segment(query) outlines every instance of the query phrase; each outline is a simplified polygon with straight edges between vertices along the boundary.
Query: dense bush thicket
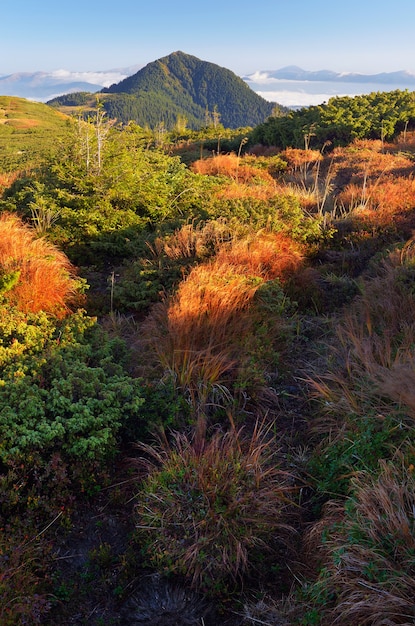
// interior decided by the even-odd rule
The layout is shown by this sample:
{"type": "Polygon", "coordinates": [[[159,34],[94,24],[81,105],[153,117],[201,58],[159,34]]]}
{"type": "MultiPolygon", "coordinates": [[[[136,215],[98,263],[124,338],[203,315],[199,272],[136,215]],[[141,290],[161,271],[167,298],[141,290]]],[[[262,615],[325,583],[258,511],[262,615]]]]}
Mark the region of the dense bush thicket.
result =
{"type": "Polygon", "coordinates": [[[346,145],[355,139],[375,139],[390,140],[407,128],[413,128],[415,121],[415,96],[413,92],[396,90],[392,92],[376,92],[366,95],[351,97],[347,96],[331,98],[327,103],[302,109],[298,111],[293,111],[282,117],[271,117],[252,131],[251,140],[253,144],[258,143],[270,146],[304,148],[315,147],[320,148],[326,143],[337,145],[346,145]]]}

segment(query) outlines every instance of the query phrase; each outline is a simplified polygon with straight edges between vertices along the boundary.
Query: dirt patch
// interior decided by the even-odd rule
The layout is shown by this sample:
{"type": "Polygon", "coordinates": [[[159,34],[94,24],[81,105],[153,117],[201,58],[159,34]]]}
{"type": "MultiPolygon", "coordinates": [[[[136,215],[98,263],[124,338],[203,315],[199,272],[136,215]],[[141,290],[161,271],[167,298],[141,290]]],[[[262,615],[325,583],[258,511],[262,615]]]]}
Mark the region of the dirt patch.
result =
{"type": "Polygon", "coordinates": [[[168,580],[141,566],[139,546],[131,543],[132,528],[131,503],[116,510],[101,495],[96,502],[74,517],[72,529],[63,537],[58,537],[54,559],[55,569],[52,575],[53,583],[53,607],[43,623],[50,626],[100,626],[104,624],[110,626],[200,626],[201,622],[207,626],[216,626],[219,622],[225,626],[239,626],[241,620],[232,612],[219,618],[216,605],[199,594],[189,589],[188,585],[177,579],[168,580]]]}

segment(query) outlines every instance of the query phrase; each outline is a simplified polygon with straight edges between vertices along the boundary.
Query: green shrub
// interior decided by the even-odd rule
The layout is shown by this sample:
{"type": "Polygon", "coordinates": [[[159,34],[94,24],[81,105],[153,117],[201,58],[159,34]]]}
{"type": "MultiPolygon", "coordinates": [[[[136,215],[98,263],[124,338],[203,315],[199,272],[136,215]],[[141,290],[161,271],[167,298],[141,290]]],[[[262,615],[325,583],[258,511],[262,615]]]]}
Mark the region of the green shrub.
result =
{"type": "Polygon", "coordinates": [[[155,382],[149,381],[143,381],[140,392],[144,402],[141,413],[146,419],[137,419],[137,415],[129,414],[123,422],[120,433],[122,440],[128,443],[147,440],[149,436],[156,428],[177,428],[181,426],[189,424],[191,420],[191,408],[187,400],[174,383],[172,379],[166,377],[155,382]]]}
{"type": "Polygon", "coordinates": [[[349,420],[348,427],[343,430],[341,436],[330,442],[325,441],[323,445],[317,447],[309,462],[308,470],[312,476],[316,487],[318,496],[331,495],[344,495],[348,492],[351,476],[360,471],[377,471],[379,459],[391,457],[393,443],[396,438],[394,431],[395,426],[392,419],[384,419],[380,420],[378,416],[374,415],[354,419],[355,421],[349,420]]]}
{"type": "Polygon", "coordinates": [[[2,369],[0,384],[0,429],[1,435],[0,458],[6,461],[9,457],[38,450],[59,450],[72,457],[95,459],[102,457],[113,450],[118,432],[123,421],[129,414],[137,415],[142,404],[139,382],[128,376],[122,365],[125,349],[120,340],[109,340],[100,329],[94,320],[79,312],[60,322],[55,322],[42,313],[25,315],[13,309],[2,307],[0,311],[0,365],[2,369]]]}
{"type": "Polygon", "coordinates": [[[208,212],[210,217],[215,218],[219,217],[228,219],[230,223],[235,222],[235,231],[242,223],[250,224],[251,228],[258,230],[265,228],[274,232],[279,232],[289,235],[297,242],[314,243],[330,236],[332,232],[325,232],[323,226],[323,218],[309,215],[303,210],[297,197],[293,194],[276,194],[269,199],[263,199],[250,197],[230,198],[217,198],[213,195],[206,199],[205,208],[208,212]]]}
{"type": "Polygon", "coordinates": [[[50,607],[50,581],[47,574],[52,564],[49,550],[50,534],[44,532],[58,519],[58,527],[69,523],[75,503],[96,493],[108,479],[108,462],[115,452],[121,429],[129,420],[140,423],[140,413],[143,400],[140,381],[130,377],[125,369],[127,352],[124,342],[118,339],[110,339],[91,317],[80,311],[62,320],[57,320],[44,313],[26,313],[0,304],[0,527],[2,532],[0,539],[0,622],[8,626],[16,624],[41,624],[50,607]]]}

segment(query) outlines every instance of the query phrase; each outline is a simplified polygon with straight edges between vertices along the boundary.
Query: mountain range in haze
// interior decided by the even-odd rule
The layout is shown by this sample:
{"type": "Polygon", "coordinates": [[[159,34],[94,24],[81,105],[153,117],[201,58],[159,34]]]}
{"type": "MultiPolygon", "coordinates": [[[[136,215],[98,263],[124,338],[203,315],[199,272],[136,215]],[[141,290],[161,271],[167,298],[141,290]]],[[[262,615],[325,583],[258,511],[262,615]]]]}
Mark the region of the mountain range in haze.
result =
{"type": "MultiPolygon", "coordinates": [[[[384,72],[376,74],[364,74],[348,72],[338,73],[330,70],[308,71],[296,66],[289,66],[276,70],[261,70],[241,77],[255,91],[271,101],[276,101],[286,105],[278,95],[284,89],[292,87],[292,91],[316,93],[316,84],[328,86],[327,93],[331,95],[346,92],[350,84],[363,86],[370,85],[369,91],[377,87],[378,91],[389,90],[395,86],[400,89],[404,88],[415,89],[415,75],[406,71],[384,72]]],[[[0,76],[0,95],[10,95],[45,102],[60,95],[82,91],[95,92],[99,91],[121,81],[137,72],[143,66],[136,65],[129,67],[103,71],[89,71],[77,72],[62,69],[50,72],[39,71],[34,73],[24,72],[0,76]]]]}
{"type": "Polygon", "coordinates": [[[401,71],[379,73],[370,75],[350,72],[345,72],[339,73],[328,70],[308,71],[294,65],[284,67],[278,70],[266,71],[258,71],[254,73],[243,77],[245,81],[257,83],[261,81],[279,80],[331,82],[345,82],[379,84],[401,84],[406,82],[409,85],[415,85],[415,75],[403,70],[401,71]]]}
{"type": "Polygon", "coordinates": [[[102,71],[88,71],[78,72],[61,69],[50,72],[38,71],[33,73],[23,72],[0,76],[0,95],[10,95],[43,102],[63,94],[81,91],[95,92],[120,81],[137,72],[141,66],[137,65],[132,67],[102,71]]]}

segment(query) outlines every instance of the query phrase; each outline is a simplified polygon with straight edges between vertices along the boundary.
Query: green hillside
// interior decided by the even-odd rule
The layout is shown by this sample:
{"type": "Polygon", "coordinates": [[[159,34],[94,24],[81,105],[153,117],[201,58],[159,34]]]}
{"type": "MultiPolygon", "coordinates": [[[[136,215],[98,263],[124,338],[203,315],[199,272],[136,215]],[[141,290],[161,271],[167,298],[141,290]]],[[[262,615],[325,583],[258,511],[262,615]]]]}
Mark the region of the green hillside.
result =
{"type": "Polygon", "coordinates": [[[37,163],[41,157],[53,152],[58,148],[61,141],[67,134],[69,118],[61,113],[44,104],[30,101],[20,98],[3,95],[0,99],[0,159],[3,171],[25,167],[29,167],[37,163]]]}
{"type": "MultiPolygon", "coordinates": [[[[104,107],[109,117],[126,123],[134,119],[139,125],[154,127],[162,121],[167,128],[172,128],[180,115],[186,117],[189,128],[198,128],[205,126],[218,114],[218,121],[227,128],[254,126],[263,122],[270,116],[275,105],[265,100],[248,87],[245,82],[231,71],[179,51],[150,63],[135,74],[112,86],[102,90],[104,107]]],[[[52,106],[70,106],[77,102],[77,94],[72,94],[49,101],[52,106]]]]}

